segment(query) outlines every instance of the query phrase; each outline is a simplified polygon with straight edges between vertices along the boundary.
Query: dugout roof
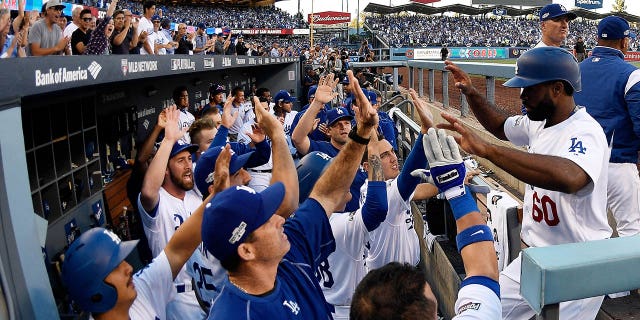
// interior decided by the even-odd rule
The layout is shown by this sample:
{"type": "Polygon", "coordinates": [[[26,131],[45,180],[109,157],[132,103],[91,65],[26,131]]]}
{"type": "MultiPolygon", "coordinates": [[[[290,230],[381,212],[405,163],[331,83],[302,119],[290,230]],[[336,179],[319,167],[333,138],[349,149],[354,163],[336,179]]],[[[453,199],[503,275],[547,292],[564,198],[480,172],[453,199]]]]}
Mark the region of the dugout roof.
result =
{"type": "Polygon", "coordinates": [[[208,6],[237,7],[249,7],[264,6],[273,5],[274,3],[283,0],[156,0],[156,2],[161,3],[176,5],[208,6]]]}
{"type": "MultiPolygon", "coordinates": [[[[494,9],[499,8],[506,9],[506,16],[524,16],[530,14],[537,14],[542,7],[533,7],[525,9],[520,9],[506,6],[474,7],[466,5],[457,4],[438,7],[413,2],[408,4],[397,6],[389,6],[373,3],[369,3],[363,12],[368,12],[380,14],[391,14],[406,11],[429,15],[441,14],[447,12],[453,12],[471,16],[491,13],[494,9]]],[[[600,14],[593,11],[580,8],[572,10],[579,17],[591,20],[598,20],[613,14],[620,16],[631,22],[640,22],[640,16],[632,15],[625,12],[600,14]]]]}

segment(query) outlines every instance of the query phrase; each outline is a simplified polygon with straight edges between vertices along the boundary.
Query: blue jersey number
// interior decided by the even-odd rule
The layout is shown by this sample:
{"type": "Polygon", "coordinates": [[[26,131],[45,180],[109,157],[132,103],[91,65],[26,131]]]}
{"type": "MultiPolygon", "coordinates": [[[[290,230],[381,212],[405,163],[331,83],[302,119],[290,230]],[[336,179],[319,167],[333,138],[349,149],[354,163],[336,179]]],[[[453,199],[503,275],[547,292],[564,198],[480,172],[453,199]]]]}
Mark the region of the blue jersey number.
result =
{"type": "Polygon", "coordinates": [[[197,274],[198,275],[198,279],[196,280],[196,284],[199,289],[212,290],[217,291],[214,285],[210,283],[207,282],[206,278],[208,275],[211,279],[213,276],[212,271],[209,269],[201,266],[196,262],[193,263],[193,268],[197,274]]]}
{"type": "Polygon", "coordinates": [[[329,260],[325,260],[320,263],[316,272],[316,277],[318,281],[322,281],[322,286],[327,288],[331,288],[334,284],[334,280],[332,275],[330,271],[330,267],[328,261],[329,260]]]}

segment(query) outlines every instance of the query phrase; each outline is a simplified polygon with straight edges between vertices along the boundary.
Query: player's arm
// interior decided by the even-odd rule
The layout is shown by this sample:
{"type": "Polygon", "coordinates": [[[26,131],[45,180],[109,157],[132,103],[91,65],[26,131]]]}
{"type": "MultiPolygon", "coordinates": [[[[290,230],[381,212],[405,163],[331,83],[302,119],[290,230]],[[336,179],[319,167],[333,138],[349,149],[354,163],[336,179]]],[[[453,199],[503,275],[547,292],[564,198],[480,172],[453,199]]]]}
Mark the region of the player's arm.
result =
{"type": "MultiPolygon", "coordinates": [[[[319,85],[316,91],[314,100],[310,105],[306,112],[303,114],[292,133],[291,136],[292,141],[297,150],[301,155],[305,155],[309,152],[310,144],[310,139],[308,135],[313,129],[315,119],[317,115],[322,109],[326,103],[332,100],[338,93],[333,92],[335,85],[332,87],[326,84],[321,86],[319,85]]],[[[326,76],[321,78],[321,84],[326,78],[326,76]]]]}
{"type": "Polygon", "coordinates": [[[637,137],[640,137],[640,70],[635,70],[630,76],[627,85],[628,87],[631,81],[638,81],[632,85],[625,95],[625,100],[627,104],[627,109],[629,113],[632,123],[634,132],[637,137]]]}
{"type": "Polygon", "coordinates": [[[298,207],[299,191],[298,179],[296,169],[293,160],[289,151],[283,127],[279,121],[260,106],[259,98],[255,95],[253,98],[256,106],[256,120],[258,124],[271,141],[272,158],[273,166],[270,184],[280,182],[284,184],[286,192],[282,203],[275,213],[286,218],[298,207]]]}
{"type": "Polygon", "coordinates": [[[438,188],[433,185],[434,184],[426,183],[421,183],[416,186],[412,199],[410,200],[415,201],[426,200],[431,198],[439,194],[438,188]]]}
{"type": "MultiPolygon", "coordinates": [[[[346,203],[345,199],[362,159],[366,145],[361,142],[368,141],[369,137],[373,134],[378,123],[377,111],[373,108],[357,83],[352,71],[350,69],[347,73],[351,82],[355,83],[354,88],[357,105],[360,107],[353,107],[356,112],[357,127],[355,132],[361,141],[357,142],[350,139],[334,159],[326,171],[319,179],[308,197],[313,198],[321,204],[329,216],[346,203]]],[[[330,73],[326,77],[322,77],[318,87],[318,91],[328,85],[332,88],[335,87],[339,79],[334,80],[334,73],[330,73]]],[[[327,94],[333,97],[335,94],[327,94]]],[[[318,96],[316,91],[316,100],[318,96]]]]}
{"type": "Polygon", "coordinates": [[[451,72],[454,78],[456,88],[460,89],[461,93],[465,94],[467,100],[476,118],[483,126],[486,129],[499,139],[504,140],[508,140],[504,132],[503,125],[507,118],[507,116],[499,112],[495,105],[489,102],[485,96],[481,95],[473,85],[469,76],[457,66],[448,60],[445,63],[445,69],[451,72]]]}
{"type": "Polygon", "coordinates": [[[495,249],[493,245],[493,235],[478,209],[476,202],[471,193],[464,185],[466,169],[454,138],[446,135],[444,130],[429,129],[428,135],[424,135],[425,153],[431,165],[431,173],[435,184],[444,195],[450,203],[457,227],[457,244],[463,260],[466,277],[461,286],[472,284],[479,284],[487,287],[494,291],[499,297],[498,270],[495,249]],[[458,172],[457,179],[437,179],[442,175],[450,176],[452,171],[458,172]]]}
{"type": "Polygon", "coordinates": [[[141,191],[140,200],[142,206],[146,212],[152,212],[156,207],[159,201],[159,191],[164,179],[170,154],[174,144],[178,140],[184,135],[185,131],[178,128],[179,116],[180,111],[174,105],[166,109],[166,118],[165,135],[145,175],[141,191]]]}
{"type": "Polygon", "coordinates": [[[215,195],[217,193],[229,187],[229,165],[231,154],[229,145],[227,145],[217,158],[214,173],[213,191],[200,205],[192,214],[176,231],[167,244],[164,250],[172,270],[172,275],[174,279],[187,261],[201,242],[201,229],[204,209],[209,203],[215,195]]]}
{"type": "Polygon", "coordinates": [[[387,146],[388,144],[380,144],[378,140],[377,129],[371,136],[367,149],[367,162],[362,164],[367,170],[368,175],[367,194],[361,211],[364,224],[369,232],[374,230],[385,220],[388,209],[388,201],[386,187],[386,183],[384,179],[382,168],[382,161],[380,157],[380,145],[387,146]]]}
{"type": "Polygon", "coordinates": [[[149,135],[144,141],[140,149],[138,150],[136,158],[136,166],[144,172],[147,168],[147,161],[151,158],[154,145],[156,140],[160,134],[164,129],[166,125],[166,108],[160,112],[160,113],[156,124],[149,135]]]}
{"type": "Polygon", "coordinates": [[[590,176],[576,163],[568,159],[556,156],[529,153],[514,149],[495,145],[485,141],[468,129],[457,119],[451,115],[442,113],[443,118],[450,124],[441,124],[437,127],[459,132],[460,136],[456,138],[461,147],[467,152],[486,158],[518,179],[528,184],[549,190],[557,191],[565,193],[575,193],[591,182],[590,176]]]}

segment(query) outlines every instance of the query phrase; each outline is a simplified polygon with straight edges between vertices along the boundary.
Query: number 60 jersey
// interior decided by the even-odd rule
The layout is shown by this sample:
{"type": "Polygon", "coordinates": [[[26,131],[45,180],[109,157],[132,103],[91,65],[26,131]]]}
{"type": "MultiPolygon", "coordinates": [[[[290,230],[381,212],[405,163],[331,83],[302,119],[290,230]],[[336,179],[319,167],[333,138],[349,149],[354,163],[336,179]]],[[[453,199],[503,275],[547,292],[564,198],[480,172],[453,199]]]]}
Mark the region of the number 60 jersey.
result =
{"type": "Polygon", "coordinates": [[[602,127],[581,107],[566,120],[545,129],[545,121],[532,121],[526,116],[516,116],[508,118],[504,124],[504,132],[509,141],[519,146],[528,145],[530,153],[560,157],[570,160],[579,166],[592,179],[590,183],[574,194],[548,190],[527,184],[524,200],[523,217],[521,238],[528,246],[537,247],[610,238],[612,231],[607,222],[607,170],[610,153],[602,127]]]}

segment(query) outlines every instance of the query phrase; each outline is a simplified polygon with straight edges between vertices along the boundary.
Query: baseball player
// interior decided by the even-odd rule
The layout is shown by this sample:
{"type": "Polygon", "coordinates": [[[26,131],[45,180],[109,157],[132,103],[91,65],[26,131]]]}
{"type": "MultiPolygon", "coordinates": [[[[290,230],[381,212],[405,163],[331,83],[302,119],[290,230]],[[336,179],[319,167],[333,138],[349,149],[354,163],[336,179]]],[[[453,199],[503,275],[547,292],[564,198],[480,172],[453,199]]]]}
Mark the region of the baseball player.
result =
{"type": "Polygon", "coordinates": [[[601,20],[598,26],[598,45],[594,49],[591,56],[579,65],[582,77],[583,90],[575,94],[576,103],[585,107],[587,112],[601,125],[612,149],[608,167],[607,203],[617,222],[617,231],[620,236],[630,236],[640,232],[640,180],[637,167],[640,144],[640,71],[634,66],[624,61],[624,55],[629,49],[629,38],[636,35],[631,33],[628,22],[622,18],[615,16],[610,16],[601,20]]]}
{"type": "MultiPolygon", "coordinates": [[[[465,151],[486,158],[527,184],[524,199],[521,239],[525,246],[537,247],[610,238],[612,232],[607,222],[606,211],[607,168],[609,153],[606,139],[601,127],[584,109],[574,105],[573,92],[581,90],[580,72],[577,62],[570,52],[553,46],[530,49],[517,60],[515,77],[506,82],[504,86],[525,88],[520,96],[527,111],[527,116],[505,117],[474,88],[469,77],[458,66],[446,61],[446,69],[452,72],[458,88],[464,93],[476,117],[487,130],[500,139],[507,139],[517,145],[529,145],[529,153],[495,145],[486,142],[467,129],[453,116],[442,114],[449,124],[441,127],[461,133],[458,140],[465,151]]],[[[503,319],[527,319],[535,314],[519,293],[521,257],[519,257],[503,270],[500,280],[503,319]]],[[[603,296],[560,303],[560,319],[594,319],[603,300],[603,296]]]]}
{"type": "Polygon", "coordinates": [[[292,110],[293,102],[295,102],[295,98],[290,95],[286,90],[280,90],[274,98],[275,105],[274,110],[274,114],[283,124],[284,130],[286,135],[290,136],[292,132],[291,126],[295,117],[298,112],[294,110],[292,110]]]}
{"type": "MultiPolygon", "coordinates": [[[[151,252],[154,257],[160,254],[175,231],[191,214],[201,204],[202,199],[193,189],[194,184],[191,153],[197,150],[197,146],[184,143],[181,139],[186,134],[186,129],[180,129],[178,123],[181,112],[173,106],[166,110],[165,135],[145,175],[141,191],[137,203],[143,224],[143,228],[148,241],[151,252]]],[[[191,277],[184,269],[175,279],[175,289],[178,294],[167,306],[167,318],[172,319],[178,319],[187,315],[193,318],[200,318],[205,317],[191,288],[191,277]]]]}
{"type": "MultiPolygon", "coordinates": [[[[451,206],[458,232],[456,241],[464,263],[466,277],[462,282],[455,305],[456,315],[453,319],[500,319],[500,287],[498,283],[498,272],[492,234],[477,206],[476,202],[468,188],[464,186],[465,166],[454,138],[446,135],[444,131],[431,128],[418,142],[424,145],[424,151],[430,165],[430,172],[439,191],[444,194],[451,206]]],[[[355,320],[368,319],[437,319],[437,300],[424,280],[426,276],[412,265],[393,262],[370,272],[358,286],[353,297],[350,317],[355,320]]]]}
{"type": "Polygon", "coordinates": [[[189,96],[187,88],[184,86],[179,86],[174,89],[173,94],[173,99],[175,104],[180,111],[180,115],[179,128],[186,132],[180,140],[187,144],[191,143],[190,137],[186,131],[191,125],[195,121],[195,117],[188,111],[189,107],[189,96]]]}
{"type": "MultiPolygon", "coordinates": [[[[376,269],[392,261],[417,265],[420,259],[420,250],[418,236],[414,228],[413,217],[411,211],[410,202],[421,179],[410,174],[415,170],[428,167],[422,143],[422,137],[433,124],[432,117],[426,105],[419,100],[414,90],[410,91],[421,121],[421,134],[417,137],[416,142],[404,162],[405,163],[400,171],[397,158],[390,143],[381,139],[379,148],[383,174],[386,184],[388,204],[388,212],[384,222],[375,230],[371,232],[370,247],[366,259],[366,264],[369,269],[376,269]]],[[[366,197],[364,186],[369,185],[366,181],[362,190],[361,200],[366,197]]],[[[359,88],[357,82],[353,87],[359,88]]]]}
{"type": "MultiPolygon", "coordinates": [[[[137,245],[138,240],[123,242],[112,232],[102,228],[95,228],[88,230],[72,243],[65,253],[65,260],[62,267],[62,280],[69,293],[70,298],[74,301],[85,311],[92,313],[92,317],[97,320],[106,319],[130,319],[135,320],[166,319],[165,312],[167,304],[175,294],[173,279],[177,277],[187,260],[201,241],[200,233],[204,203],[194,211],[193,215],[178,228],[165,247],[149,265],[134,274],[131,266],[124,260],[137,245]]],[[[228,149],[219,159],[216,176],[217,183],[212,194],[205,203],[208,203],[215,193],[228,183],[228,171],[223,168],[228,167],[230,155],[228,149]]]]}
{"type": "Polygon", "coordinates": [[[562,4],[549,4],[542,8],[539,13],[540,21],[540,28],[542,33],[542,37],[538,44],[534,47],[545,47],[547,46],[560,47],[567,37],[569,30],[569,22],[577,18],[576,14],[567,10],[562,4]]]}
{"type": "Polygon", "coordinates": [[[235,121],[231,127],[229,127],[229,140],[234,142],[237,141],[237,136],[241,129],[244,123],[252,120],[255,116],[252,110],[252,106],[250,102],[246,101],[245,96],[244,90],[240,87],[233,88],[231,96],[235,99],[233,99],[232,107],[233,113],[237,113],[238,115],[235,121]]]}
{"type": "MultiPolygon", "coordinates": [[[[386,185],[383,180],[382,169],[378,146],[377,134],[373,134],[368,145],[368,157],[370,183],[368,185],[367,196],[362,207],[353,212],[336,212],[330,216],[329,220],[336,245],[335,251],[329,255],[327,259],[319,263],[316,275],[327,301],[334,306],[333,319],[348,319],[351,299],[357,285],[367,272],[364,261],[366,254],[366,247],[369,240],[369,233],[377,228],[384,219],[387,213],[387,202],[386,185]]],[[[299,180],[301,202],[307,199],[308,193],[331,159],[328,155],[318,152],[312,152],[303,158],[297,168],[299,180]]]]}
{"type": "MultiPolygon", "coordinates": [[[[326,133],[327,131],[326,122],[327,124],[327,113],[331,108],[331,104],[327,103],[318,113],[316,117],[318,124],[308,135],[310,139],[318,141],[329,141],[329,138],[326,133]]],[[[314,85],[309,88],[308,95],[307,95],[309,103],[303,107],[301,109],[295,116],[293,121],[291,125],[290,134],[292,135],[300,120],[311,104],[315,98],[315,94],[317,89],[317,85],[314,85]]]]}

